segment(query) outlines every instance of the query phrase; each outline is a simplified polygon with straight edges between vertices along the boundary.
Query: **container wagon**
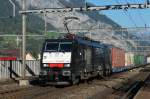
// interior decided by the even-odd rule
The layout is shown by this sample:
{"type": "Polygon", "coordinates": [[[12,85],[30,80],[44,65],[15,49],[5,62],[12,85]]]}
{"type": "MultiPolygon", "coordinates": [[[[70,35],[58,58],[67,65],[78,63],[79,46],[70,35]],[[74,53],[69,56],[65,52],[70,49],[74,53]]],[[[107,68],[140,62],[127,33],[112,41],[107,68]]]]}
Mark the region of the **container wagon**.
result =
{"type": "Polygon", "coordinates": [[[100,43],[100,42],[90,40],[77,37],[69,37],[69,39],[47,39],[43,45],[43,48],[41,52],[42,59],[41,60],[41,71],[39,76],[39,80],[45,83],[48,83],[56,85],[65,84],[73,84],[77,83],[82,79],[90,79],[91,77],[102,76],[107,76],[111,74],[112,72],[120,70],[125,67],[125,54],[124,50],[108,45],[100,43]]]}

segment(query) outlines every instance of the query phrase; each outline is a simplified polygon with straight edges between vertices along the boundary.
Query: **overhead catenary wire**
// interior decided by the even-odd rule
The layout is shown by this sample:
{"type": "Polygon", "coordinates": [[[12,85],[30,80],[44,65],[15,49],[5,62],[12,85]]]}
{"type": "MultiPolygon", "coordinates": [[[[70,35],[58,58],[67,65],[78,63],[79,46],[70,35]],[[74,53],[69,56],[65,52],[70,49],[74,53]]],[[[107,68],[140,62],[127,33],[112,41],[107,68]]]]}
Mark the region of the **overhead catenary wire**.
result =
{"type": "Polygon", "coordinates": [[[11,0],[8,0],[9,2],[13,7],[13,14],[9,16],[2,16],[1,15],[0,20],[3,19],[1,20],[6,19],[12,18],[16,16],[16,7],[15,3],[11,0]]]}
{"type": "Polygon", "coordinates": [[[11,16],[15,17],[16,15],[16,7],[15,3],[11,0],[9,0],[9,1],[13,7],[13,15],[11,16]]]}
{"type": "MultiPolygon", "coordinates": [[[[147,27],[147,23],[144,19],[141,12],[140,11],[136,12],[138,13],[139,17],[143,23],[147,32],[148,32],[148,29],[145,27],[147,27]]],[[[137,1],[137,3],[141,2],[138,0],[134,0],[136,2],[137,1]]],[[[148,0],[147,1],[146,3],[149,3],[148,0]]],[[[141,34],[142,36],[142,31],[141,34]]]]}
{"type": "Polygon", "coordinates": [[[6,19],[14,18],[11,16],[3,16],[5,17],[0,17],[1,20],[6,19]]]}
{"type": "MultiPolygon", "coordinates": [[[[145,28],[147,27],[146,24],[147,24],[142,15],[140,11],[137,12],[139,18],[143,24],[144,24],[145,28]]],[[[132,0],[136,3],[140,3],[140,1],[138,0],[132,0]]],[[[129,2],[126,0],[127,4],[129,2]]],[[[142,32],[140,32],[141,34],[142,36],[142,32]]],[[[146,30],[147,30],[148,29],[146,29],[146,30]]]]}
{"type": "MultiPolygon", "coordinates": [[[[125,10],[128,12],[129,17],[133,20],[131,21],[135,24],[136,28],[137,26],[134,20],[133,19],[133,18],[129,12],[128,11],[129,10],[125,10]]],[[[136,45],[135,46],[137,47],[135,47],[137,51],[138,46],[137,48],[138,44],[138,40],[136,45]]],[[[125,0],[127,4],[129,3],[127,2],[129,1],[125,0]]],[[[136,41],[135,40],[135,42],[136,42],[136,41]]]]}
{"type": "MultiPolygon", "coordinates": [[[[141,21],[144,25],[146,28],[146,22],[143,17],[140,11],[137,12],[137,13],[141,21]]],[[[132,0],[136,3],[140,3],[140,1],[138,0],[132,0]]],[[[127,4],[129,2],[126,0],[127,4]]]]}
{"type": "MultiPolygon", "coordinates": [[[[124,12],[124,13],[129,19],[136,28],[137,26],[133,18],[130,13],[129,13],[127,9],[122,11],[124,12]]],[[[117,0],[115,1],[117,2],[115,3],[119,4],[121,3],[117,0]]],[[[128,0],[126,0],[126,1],[127,1],[128,0]]]]}
{"type": "MultiPolygon", "coordinates": [[[[138,15],[141,21],[141,23],[142,21],[147,31],[146,24],[146,23],[144,19],[143,18],[142,14],[139,12],[138,11],[138,15]]],[[[137,26],[134,20],[133,19],[133,18],[130,13],[126,10],[127,11],[129,16],[133,23],[134,25],[135,23],[136,28],[137,26]]],[[[129,4],[128,0],[125,0],[126,3],[129,4]]],[[[138,1],[136,2],[136,0],[133,1],[136,3],[139,2],[138,3],[140,2],[137,0],[138,1]]],[[[147,1],[146,3],[148,4],[150,2],[147,1]]],[[[137,46],[138,44],[139,42],[137,40],[137,46]]],[[[142,36],[142,32],[140,32],[141,34],[142,36]]],[[[138,47],[135,48],[137,49],[138,47]]]]}
{"type": "MultiPolygon", "coordinates": [[[[143,23],[144,23],[145,27],[147,27],[147,23],[144,19],[140,11],[138,11],[139,18],[140,18],[143,23]]],[[[134,0],[136,2],[137,1],[137,3],[141,2],[138,0],[134,0]]],[[[147,3],[148,3],[148,2],[147,1],[147,3]]]]}

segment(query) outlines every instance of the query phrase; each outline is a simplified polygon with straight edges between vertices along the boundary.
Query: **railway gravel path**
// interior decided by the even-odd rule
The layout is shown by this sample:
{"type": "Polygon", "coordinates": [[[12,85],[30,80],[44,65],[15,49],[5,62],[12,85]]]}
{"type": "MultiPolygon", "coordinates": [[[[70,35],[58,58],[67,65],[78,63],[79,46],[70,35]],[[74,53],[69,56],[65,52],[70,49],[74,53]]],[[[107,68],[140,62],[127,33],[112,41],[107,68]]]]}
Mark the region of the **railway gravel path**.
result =
{"type": "Polygon", "coordinates": [[[67,86],[56,86],[58,87],[50,86],[43,86],[45,87],[39,86],[20,87],[17,85],[5,86],[0,86],[0,99],[116,99],[116,98],[124,96],[124,93],[125,95],[127,89],[132,85],[134,81],[140,81],[146,78],[144,78],[147,72],[142,72],[143,68],[138,68],[140,69],[136,69],[129,71],[125,72],[116,74],[114,74],[111,76],[103,79],[97,80],[93,80],[90,84],[84,83],[79,84],[81,85],[67,86]],[[5,90],[6,89],[8,90],[5,90]]]}

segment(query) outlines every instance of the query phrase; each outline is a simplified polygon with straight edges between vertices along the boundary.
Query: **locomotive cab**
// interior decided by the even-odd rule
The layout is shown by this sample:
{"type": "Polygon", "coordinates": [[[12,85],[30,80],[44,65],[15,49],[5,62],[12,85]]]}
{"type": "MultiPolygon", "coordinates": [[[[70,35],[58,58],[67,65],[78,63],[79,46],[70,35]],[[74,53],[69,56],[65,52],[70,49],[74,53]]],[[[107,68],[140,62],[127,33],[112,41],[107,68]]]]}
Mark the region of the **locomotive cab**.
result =
{"type": "Polygon", "coordinates": [[[62,39],[64,40],[46,40],[46,42],[44,44],[41,56],[42,56],[41,62],[41,66],[40,79],[44,81],[45,82],[49,82],[53,84],[69,84],[67,83],[71,82],[72,78],[72,68],[71,64],[72,58],[73,42],[72,40],[62,39]]]}

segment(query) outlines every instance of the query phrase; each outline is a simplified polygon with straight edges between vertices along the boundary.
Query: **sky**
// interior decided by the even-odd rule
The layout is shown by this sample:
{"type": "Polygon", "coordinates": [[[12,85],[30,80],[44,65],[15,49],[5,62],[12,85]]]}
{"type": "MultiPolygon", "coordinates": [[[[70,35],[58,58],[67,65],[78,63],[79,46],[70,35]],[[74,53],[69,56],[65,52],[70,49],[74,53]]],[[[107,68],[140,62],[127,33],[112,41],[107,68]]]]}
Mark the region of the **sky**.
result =
{"type": "MultiPolygon", "coordinates": [[[[112,10],[100,11],[100,13],[104,14],[120,25],[123,27],[146,27],[144,26],[150,27],[150,8],[148,9],[137,9],[125,11],[121,10],[112,10]]],[[[133,3],[144,3],[147,1],[145,0],[87,0],[85,1],[90,2],[98,6],[108,5],[119,4],[127,4],[127,2],[132,4],[133,3]]]]}

